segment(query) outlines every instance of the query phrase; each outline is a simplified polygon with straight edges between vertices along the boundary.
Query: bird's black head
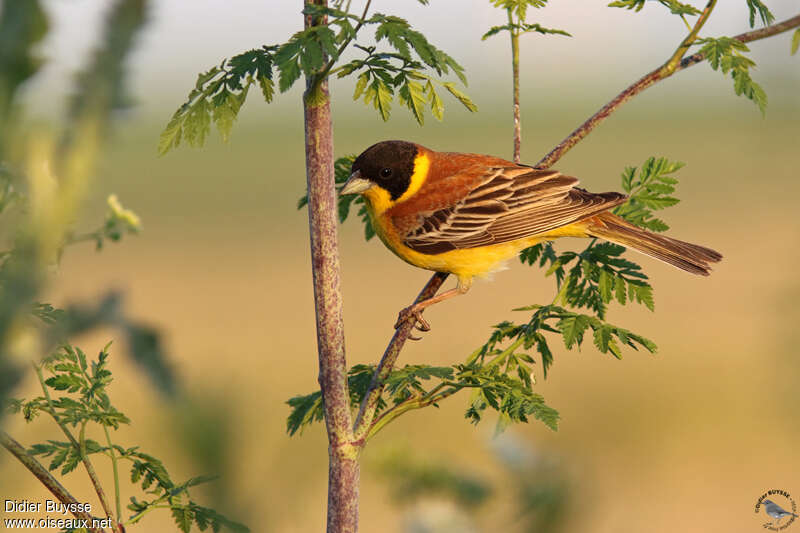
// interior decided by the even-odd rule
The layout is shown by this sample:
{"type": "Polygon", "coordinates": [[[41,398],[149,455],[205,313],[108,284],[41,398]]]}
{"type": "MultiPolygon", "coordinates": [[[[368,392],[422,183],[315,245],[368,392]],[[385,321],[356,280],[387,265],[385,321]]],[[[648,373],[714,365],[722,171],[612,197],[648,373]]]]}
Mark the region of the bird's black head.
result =
{"type": "Polygon", "coordinates": [[[381,187],[387,191],[394,202],[408,190],[414,170],[415,160],[418,154],[418,146],[412,143],[403,141],[383,141],[370,147],[357,157],[352,166],[352,173],[358,172],[361,178],[381,187]]]}

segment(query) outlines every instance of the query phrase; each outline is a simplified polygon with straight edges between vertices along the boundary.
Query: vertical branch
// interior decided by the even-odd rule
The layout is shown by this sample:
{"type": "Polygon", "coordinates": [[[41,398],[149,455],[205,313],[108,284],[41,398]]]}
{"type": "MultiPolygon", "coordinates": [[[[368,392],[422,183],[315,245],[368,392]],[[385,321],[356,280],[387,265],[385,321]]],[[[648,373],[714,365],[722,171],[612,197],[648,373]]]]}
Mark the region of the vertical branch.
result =
{"type": "Polygon", "coordinates": [[[513,153],[513,161],[520,164],[521,158],[521,132],[519,86],[519,30],[515,31],[513,19],[512,11],[509,7],[508,11],[509,31],[511,41],[512,55],[513,98],[513,112],[514,130],[513,153]]]}
{"type": "MultiPolygon", "coordinates": [[[[345,355],[337,226],[337,210],[334,181],[333,137],[330,104],[327,79],[319,79],[315,76],[309,76],[304,97],[305,139],[309,224],[319,363],[319,381],[323,397],[326,427],[329,441],[329,472],[327,529],[328,533],[353,532],[357,530],[359,468],[357,460],[358,450],[352,444],[352,427],[347,384],[347,369],[345,355]]],[[[305,15],[305,27],[327,24],[328,20],[305,15]]],[[[306,0],[317,5],[327,6],[327,0],[306,0]]]]}

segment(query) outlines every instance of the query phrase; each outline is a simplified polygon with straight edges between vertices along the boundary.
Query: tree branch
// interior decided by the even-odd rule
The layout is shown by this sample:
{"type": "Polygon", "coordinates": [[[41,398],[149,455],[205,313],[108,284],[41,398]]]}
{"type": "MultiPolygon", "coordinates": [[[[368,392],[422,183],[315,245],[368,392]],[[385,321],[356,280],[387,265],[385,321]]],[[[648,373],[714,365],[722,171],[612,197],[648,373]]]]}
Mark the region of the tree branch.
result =
{"type": "MultiPolygon", "coordinates": [[[[574,131],[557,146],[537,163],[536,168],[549,168],[576,144],[589,134],[596,126],[630,99],[655,83],[704,60],[705,56],[699,53],[683,58],[687,50],[696,40],[700,30],[707,20],[717,1],[710,0],[689,33],[667,62],[660,67],[645,75],[620,93],[574,131]]],[[[380,362],[374,373],[368,390],[362,402],[353,428],[355,445],[360,447],[379,430],[403,412],[430,404],[419,405],[419,400],[391,408],[374,421],[376,408],[384,387],[384,382],[391,372],[413,327],[412,321],[406,321],[395,333],[386,349],[380,362]]],[[[745,43],[776,35],[800,26],[800,14],[779,23],[760,29],[738,35],[733,38],[745,43]]],[[[444,273],[435,273],[421,291],[415,302],[434,296],[449,274],[444,273]]],[[[434,400],[438,401],[456,391],[454,391],[434,400]]]]}
{"type": "MultiPolygon", "coordinates": [[[[79,503],[58,480],[54,478],[46,468],[33,457],[27,453],[24,447],[2,430],[0,430],[0,444],[5,448],[27,468],[60,502],[66,505],[75,504],[79,503]]],[[[92,516],[82,511],[75,510],[70,512],[78,519],[86,521],[88,531],[95,533],[104,533],[103,528],[92,527],[92,516]]]]}
{"type": "MultiPolygon", "coordinates": [[[[701,62],[706,58],[701,54],[696,54],[679,60],[671,71],[666,68],[669,62],[642,77],[620,93],[574,131],[534,166],[538,168],[549,168],[565,155],[572,147],[585,137],[600,123],[627,101],[655,83],[664,79],[679,71],[701,62]]],[[[800,26],[800,15],[761,29],[737,35],[733,38],[745,43],[773,36],[800,26]]]]}
{"type": "Polygon", "coordinates": [[[432,391],[424,396],[419,398],[414,398],[397,405],[381,414],[370,427],[368,431],[367,438],[371,438],[376,434],[384,427],[401,415],[409,411],[426,407],[435,404],[444,399],[458,392],[466,386],[451,385],[449,389],[442,391],[437,394],[432,391]]]}
{"type": "MultiPolygon", "coordinates": [[[[358,521],[358,485],[359,481],[358,450],[352,443],[352,422],[347,381],[338,242],[337,200],[334,183],[333,137],[331,113],[327,79],[319,80],[315,74],[306,78],[306,93],[303,98],[309,225],[319,366],[319,382],[323,399],[329,447],[329,461],[327,531],[331,533],[356,533],[358,521]],[[319,98],[308,98],[309,91],[314,91],[319,98]]],[[[304,15],[305,28],[327,23],[327,18],[304,15]]],[[[314,3],[327,8],[327,0],[304,0],[304,5],[314,3]]]]}
{"type": "MultiPolygon", "coordinates": [[[[361,404],[354,428],[354,437],[356,445],[363,446],[370,429],[380,397],[383,391],[385,381],[389,376],[398,357],[415,324],[414,320],[407,320],[395,332],[384,353],[374,373],[366,394],[361,404]]],[[[447,278],[449,274],[437,272],[430,279],[423,288],[414,303],[433,297],[447,278]]]]}

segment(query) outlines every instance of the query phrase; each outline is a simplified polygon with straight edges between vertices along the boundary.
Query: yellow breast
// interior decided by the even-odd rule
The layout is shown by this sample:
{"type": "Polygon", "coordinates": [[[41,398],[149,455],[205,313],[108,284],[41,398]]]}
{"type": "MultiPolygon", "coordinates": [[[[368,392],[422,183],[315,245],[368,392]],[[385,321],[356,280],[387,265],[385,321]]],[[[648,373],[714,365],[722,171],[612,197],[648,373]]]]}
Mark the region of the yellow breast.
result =
{"type": "Polygon", "coordinates": [[[411,265],[428,270],[451,273],[466,283],[474,277],[482,277],[503,268],[505,262],[515,257],[523,249],[547,240],[564,236],[585,236],[582,228],[569,226],[541,236],[534,236],[498,244],[454,250],[438,254],[423,254],[406,246],[391,224],[386,215],[376,215],[368,207],[368,212],[377,235],[393,253],[411,265]]]}

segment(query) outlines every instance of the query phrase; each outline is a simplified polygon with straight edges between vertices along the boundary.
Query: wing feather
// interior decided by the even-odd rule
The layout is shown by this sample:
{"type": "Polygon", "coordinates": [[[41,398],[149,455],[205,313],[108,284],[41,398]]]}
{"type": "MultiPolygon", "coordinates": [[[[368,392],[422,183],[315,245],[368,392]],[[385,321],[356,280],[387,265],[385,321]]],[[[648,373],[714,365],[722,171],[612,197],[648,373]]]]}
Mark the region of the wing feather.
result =
{"type": "Polygon", "coordinates": [[[487,167],[484,173],[485,179],[477,180],[476,186],[456,204],[419,216],[418,223],[407,231],[403,243],[421,253],[437,254],[452,250],[496,244],[541,234],[603,212],[625,201],[626,196],[619,193],[594,194],[576,187],[578,180],[555,171],[533,169],[527,166],[487,167]]]}

